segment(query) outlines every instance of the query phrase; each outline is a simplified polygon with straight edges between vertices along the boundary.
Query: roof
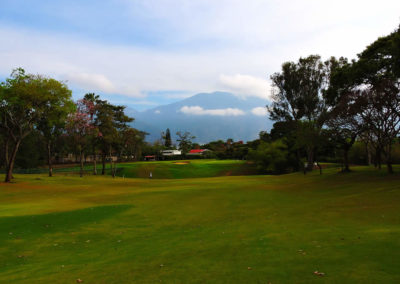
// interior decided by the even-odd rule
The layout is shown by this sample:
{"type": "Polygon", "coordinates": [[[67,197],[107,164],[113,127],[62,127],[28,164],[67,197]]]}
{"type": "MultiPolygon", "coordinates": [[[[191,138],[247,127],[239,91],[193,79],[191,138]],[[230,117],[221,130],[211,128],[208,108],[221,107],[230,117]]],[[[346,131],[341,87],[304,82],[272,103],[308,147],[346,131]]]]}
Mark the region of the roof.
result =
{"type": "Polygon", "coordinates": [[[193,154],[197,153],[201,153],[205,151],[210,151],[207,149],[193,149],[192,151],[191,149],[189,153],[193,154]]]}

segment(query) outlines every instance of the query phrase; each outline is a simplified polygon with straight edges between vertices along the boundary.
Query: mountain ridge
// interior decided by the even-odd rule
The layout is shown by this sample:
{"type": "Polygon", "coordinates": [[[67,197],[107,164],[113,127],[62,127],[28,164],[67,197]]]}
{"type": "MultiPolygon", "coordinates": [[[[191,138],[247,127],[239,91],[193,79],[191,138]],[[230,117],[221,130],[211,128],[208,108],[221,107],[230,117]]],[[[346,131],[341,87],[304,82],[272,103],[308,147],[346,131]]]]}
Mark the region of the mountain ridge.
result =
{"type": "Polygon", "coordinates": [[[195,141],[199,143],[205,143],[216,140],[225,140],[229,138],[246,141],[253,140],[257,138],[260,131],[269,129],[272,124],[267,116],[258,116],[252,113],[253,108],[265,107],[268,101],[259,98],[251,97],[242,98],[231,93],[223,92],[215,92],[211,93],[200,93],[180,101],[165,105],[158,106],[141,112],[133,111],[133,115],[135,119],[132,126],[149,134],[145,140],[152,142],[161,138],[161,132],[169,128],[174,140],[176,131],[189,131],[196,137],[195,141]]]}

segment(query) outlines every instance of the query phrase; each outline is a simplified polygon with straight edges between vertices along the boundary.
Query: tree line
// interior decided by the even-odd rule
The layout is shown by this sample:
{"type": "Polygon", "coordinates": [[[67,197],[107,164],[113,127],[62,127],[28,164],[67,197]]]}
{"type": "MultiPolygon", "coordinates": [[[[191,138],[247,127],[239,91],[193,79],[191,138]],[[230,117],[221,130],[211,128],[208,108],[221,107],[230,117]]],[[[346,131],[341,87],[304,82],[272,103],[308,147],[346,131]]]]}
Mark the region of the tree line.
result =
{"type": "MultiPolygon", "coordinates": [[[[40,152],[45,154],[47,160],[49,177],[53,175],[53,158],[73,153],[79,156],[80,168],[80,176],[83,176],[83,164],[86,156],[92,156],[93,166],[93,174],[97,174],[96,160],[99,155],[102,165],[101,174],[105,175],[106,167],[106,161],[110,161],[110,169],[114,177],[116,168],[112,158],[113,155],[134,159],[139,156],[145,137],[145,133],[129,126],[133,119],[124,113],[125,107],[112,104],[93,93],[89,93],[75,103],[72,99],[72,92],[65,83],[41,75],[27,74],[21,67],[11,73],[10,77],[0,84],[0,139],[4,146],[1,157],[1,162],[5,170],[5,182],[10,182],[13,178],[13,171],[19,150],[24,148],[24,141],[29,145],[23,154],[27,156],[27,152],[40,152]],[[42,145],[41,150],[38,145],[42,145]]],[[[22,161],[29,163],[28,159],[22,161]]]]}
{"type": "Polygon", "coordinates": [[[399,143],[400,123],[400,27],[389,35],[379,38],[358,55],[356,59],[351,61],[343,57],[338,58],[332,57],[324,62],[318,54],[300,58],[297,62],[284,62],[281,71],[274,73],[271,77],[273,89],[272,101],[267,107],[271,119],[276,122],[270,133],[264,133],[262,142],[253,154],[253,159],[273,168],[277,171],[283,171],[288,169],[309,171],[313,169],[315,162],[321,159],[317,155],[329,149],[333,151],[340,150],[343,156],[344,171],[349,171],[349,152],[356,141],[362,141],[366,146],[367,151],[373,151],[374,161],[377,167],[381,168],[381,163],[386,162],[388,173],[393,173],[393,147],[399,143]]]}

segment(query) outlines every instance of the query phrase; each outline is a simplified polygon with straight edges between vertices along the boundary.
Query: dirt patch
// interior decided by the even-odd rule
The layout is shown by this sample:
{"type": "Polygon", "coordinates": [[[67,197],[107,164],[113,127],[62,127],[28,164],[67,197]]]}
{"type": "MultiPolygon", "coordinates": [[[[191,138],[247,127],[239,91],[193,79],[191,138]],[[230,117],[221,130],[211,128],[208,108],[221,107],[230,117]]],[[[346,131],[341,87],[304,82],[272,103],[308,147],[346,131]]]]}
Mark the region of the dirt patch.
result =
{"type": "Polygon", "coordinates": [[[175,162],[172,164],[181,165],[185,165],[190,164],[190,161],[181,161],[179,162],[175,162]]]}

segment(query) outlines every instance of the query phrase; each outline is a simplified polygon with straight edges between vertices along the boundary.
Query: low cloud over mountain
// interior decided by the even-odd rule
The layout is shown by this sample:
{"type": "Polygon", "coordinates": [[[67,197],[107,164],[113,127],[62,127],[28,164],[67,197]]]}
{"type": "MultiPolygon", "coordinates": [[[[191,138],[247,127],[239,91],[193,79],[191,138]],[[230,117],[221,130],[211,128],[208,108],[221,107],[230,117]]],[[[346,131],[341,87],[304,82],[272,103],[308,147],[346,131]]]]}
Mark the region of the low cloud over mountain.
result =
{"type": "Polygon", "coordinates": [[[161,137],[161,132],[169,128],[173,136],[178,131],[189,131],[195,136],[197,142],[202,143],[220,139],[225,140],[229,138],[246,141],[256,139],[260,131],[270,129],[272,124],[267,115],[265,106],[268,102],[267,100],[255,97],[245,97],[223,92],[216,92],[212,93],[202,93],[175,103],[161,106],[141,112],[135,112],[130,115],[135,116],[134,127],[149,133],[147,137],[147,141],[155,141],[161,137]]]}

